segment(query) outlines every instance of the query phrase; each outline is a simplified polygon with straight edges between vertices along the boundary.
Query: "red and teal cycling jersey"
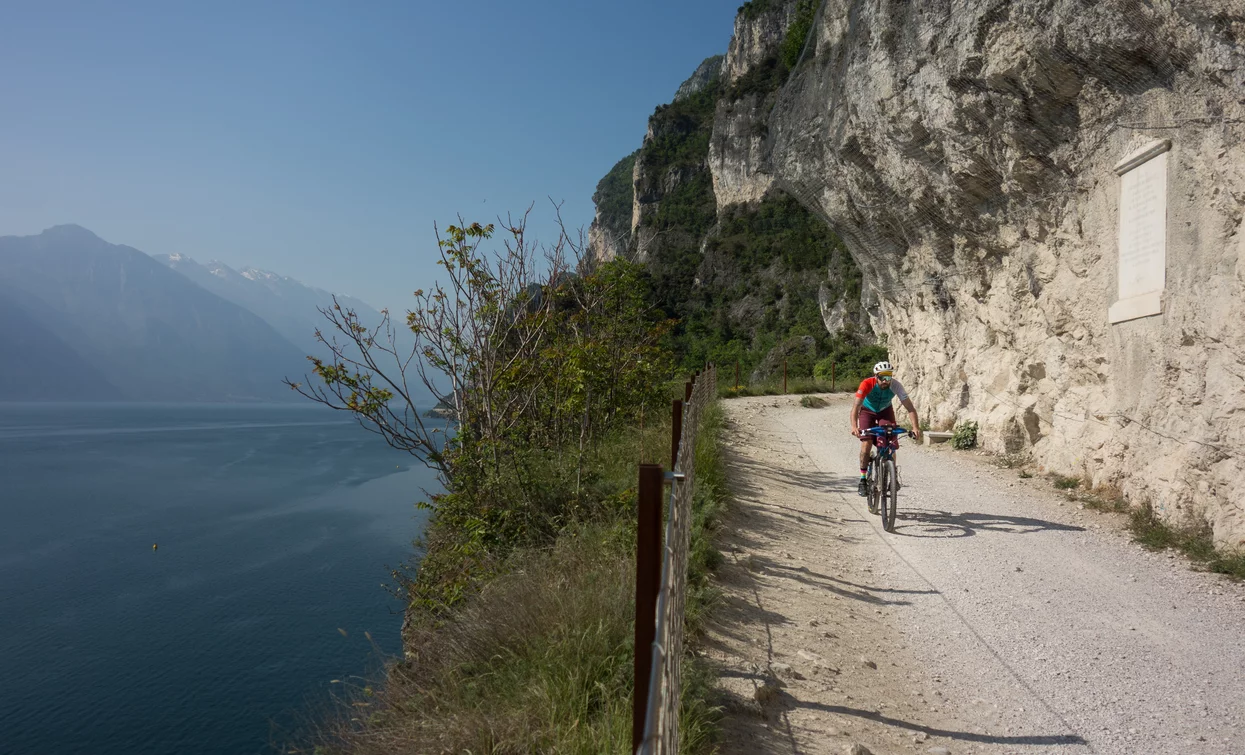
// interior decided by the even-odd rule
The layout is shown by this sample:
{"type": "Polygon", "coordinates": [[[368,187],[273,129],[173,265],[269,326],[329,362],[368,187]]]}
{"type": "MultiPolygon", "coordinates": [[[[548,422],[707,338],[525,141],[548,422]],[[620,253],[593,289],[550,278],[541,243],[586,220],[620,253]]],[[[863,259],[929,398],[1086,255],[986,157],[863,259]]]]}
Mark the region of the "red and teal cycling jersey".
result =
{"type": "Polygon", "coordinates": [[[864,398],[863,406],[868,412],[876,413],[884,410],[891,406],[893,398],[898,397],[901,401],[905,401],[909,398],[900,382],[893,377],[888,388],[882,388],[878,381],[875,377],[869,377],[862,381],[855,395],[859,398],[864,398]]]}

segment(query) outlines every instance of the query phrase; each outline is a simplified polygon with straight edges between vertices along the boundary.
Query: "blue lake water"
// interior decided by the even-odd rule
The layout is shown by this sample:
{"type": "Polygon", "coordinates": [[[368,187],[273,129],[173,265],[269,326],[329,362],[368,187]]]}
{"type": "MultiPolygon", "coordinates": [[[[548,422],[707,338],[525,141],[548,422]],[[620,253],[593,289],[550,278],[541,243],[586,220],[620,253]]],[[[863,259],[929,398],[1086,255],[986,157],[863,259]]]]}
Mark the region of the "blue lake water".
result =
{"type": "Polygon", "coordinates": [[[327,705],[334,681],[375,671],[383,656],[400,652],[401,603],[382,588],[392,567],[409,558],[424,517],[413,505],[438,484],[429,470],[339,414],[315,406],[0,405],[0,754],[261,753],[327,705]]]}

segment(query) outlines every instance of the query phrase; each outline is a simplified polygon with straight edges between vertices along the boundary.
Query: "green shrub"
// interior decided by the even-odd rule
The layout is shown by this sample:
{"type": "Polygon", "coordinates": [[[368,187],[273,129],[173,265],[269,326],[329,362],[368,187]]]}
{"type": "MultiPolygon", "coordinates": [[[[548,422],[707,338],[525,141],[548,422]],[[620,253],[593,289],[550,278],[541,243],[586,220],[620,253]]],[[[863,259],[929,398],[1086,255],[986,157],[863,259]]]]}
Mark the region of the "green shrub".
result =
{"type": "Polygon", "coordinates": [[[814,20],[818,4],[817,0],[799,0],[796,10],[796,16],[788,28],[780,49],[780,59],[784,66],[789,70],[794,68],[798,62],[814,20]]]}
{"type": "Polygon", "coordinates": [[[1052,480],[1054,487],[1061,490],[1070,490],[1078,488],[1081,483],[1080,478],[1075,476],[1065,476],[1054,473],[1052,480]]]}
{"type": "Polygon", "coordinates": [[[974,421],[970,421],[959,424],[954,428],[951,440],[952,446],[957,449],[964,450],[974,448],[977,444],[978,423],[974,421]]]}
{"type": "Polygon", "coordinates": [[[801,398],[800,405],[806,408],[823,408],[828,406],[828,402],[818,396],[806,395],[801,398]]]}

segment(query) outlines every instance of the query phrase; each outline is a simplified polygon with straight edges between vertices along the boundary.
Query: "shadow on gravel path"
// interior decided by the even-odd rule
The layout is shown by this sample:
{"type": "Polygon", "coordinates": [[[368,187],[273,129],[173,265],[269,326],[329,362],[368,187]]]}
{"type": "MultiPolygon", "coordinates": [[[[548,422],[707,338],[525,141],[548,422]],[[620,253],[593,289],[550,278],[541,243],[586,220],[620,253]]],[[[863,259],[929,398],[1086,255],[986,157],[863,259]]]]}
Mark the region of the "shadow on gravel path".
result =
{"type": "Polygon", "coordinates": [[[884,715],[873,711],[843,706],[799,701],[793,699],[793,706],[860,718],[916,732],[922,732],[929,736],[943,737],[954,740],[979,743],[1017,746],[1022,745],[1088,745],[1087,741],[1078,735],[1037,735],[1003,736],[942,729],[918,724],[884,715]]]}
{"type": "Polygon", "coordinates": [[[910,605],[911,601],[899,599],[888,599],[872,593],[908,594],[937,594],[936,590],[911,590],[892,588],[877,588],[850,582],[812,571],[805,567],[794,567],[780,563],[768,558],[754,556],[753,561],[760,569],[777,572],[788,578],[814,588],[826,590],[843,597],[875,605],[910,605]]]}
{"type": "Polygon", "coordinates": [[[895,534],[911,537],[969,537],[984,531],[1012,534],[1026,534],[1043,531],[1085,532],[1085,527],[1069,525],[1028,517],[966,512],[962,513],[925,509],[904,509],[900,508],[895,534]]]}

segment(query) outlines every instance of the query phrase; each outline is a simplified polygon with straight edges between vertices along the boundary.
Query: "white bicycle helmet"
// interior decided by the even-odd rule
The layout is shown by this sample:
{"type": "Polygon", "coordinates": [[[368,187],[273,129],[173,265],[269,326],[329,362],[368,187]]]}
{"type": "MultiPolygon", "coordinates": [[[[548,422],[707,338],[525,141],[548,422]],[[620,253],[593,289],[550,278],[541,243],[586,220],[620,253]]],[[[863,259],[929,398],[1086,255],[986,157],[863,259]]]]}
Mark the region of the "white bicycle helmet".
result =
{"type": "Polygon", "coordinates": [[[873,372],[875,376],[884,374],[890,377],[893,373],[893,367],[889,361],[884,360],[875,364],[873,368],[873,372]]]}

